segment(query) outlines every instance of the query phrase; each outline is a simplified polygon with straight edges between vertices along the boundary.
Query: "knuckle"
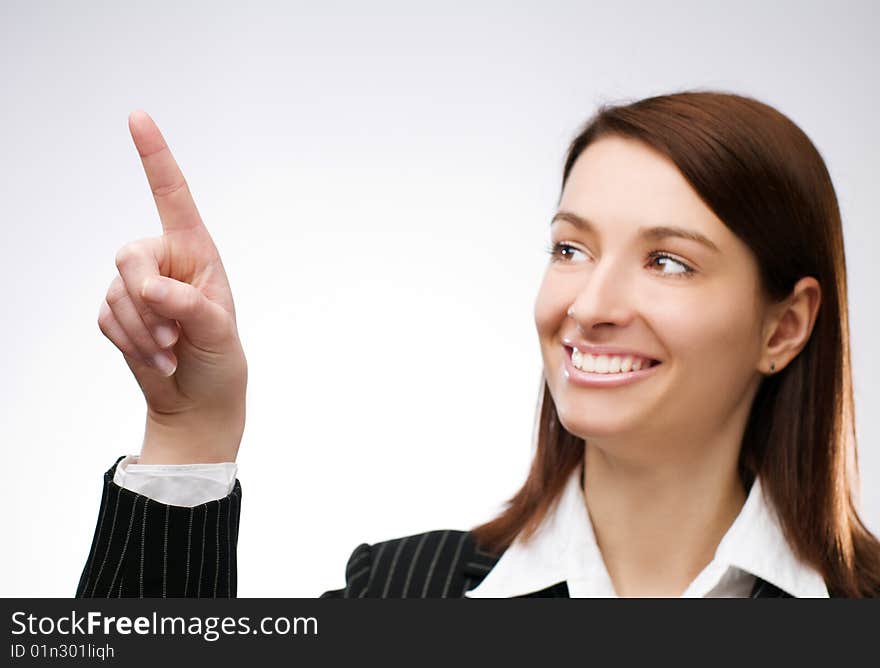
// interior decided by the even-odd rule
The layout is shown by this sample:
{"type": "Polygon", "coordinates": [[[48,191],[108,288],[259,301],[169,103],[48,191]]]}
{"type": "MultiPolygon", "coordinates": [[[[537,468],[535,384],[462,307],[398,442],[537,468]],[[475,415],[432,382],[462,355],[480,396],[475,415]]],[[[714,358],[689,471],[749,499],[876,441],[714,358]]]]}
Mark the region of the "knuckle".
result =
{"type": "Polygon", "coordinates": [[[99,329],[105,337],[112,340],[110,332],[110,328],[108,319],[100,315],[97,322],[99,329]]]}
{"type": "Polygon", "coordinates": [[[119,328],[115,326],[112,321],[99,322],[99,326],[104,336],[118,349],[124,352],[128,348],[128,344],[120,332],[119,328]]]}
{"type": "Polygon", "coordinates": [[[117,268],[121,268],[129,263],[133,260],[142,257],[149,252],[147,245],[150,239],[141,239],[133,241],[127,242],[116,252],[115,261],[117,268]]]}
{"type": "Polygon", "coordinates": [[[187,187],[186,181],[182,177],[178,180],[176,180],[170,184],[158,186],[152,189],[154,197],[159,198],[164,198],[174,194],[182,189],[187,187]]]}
{"type": "Polygon", "coordinates": [[[128,296],[127,290],[121,276],[117,275],[111,283],[107,292],[106,303],[111,307],[119,302],[128,296]]]}
{"type": "Polygon", "coordinates": [[[97,323],[99,327],[103,331],[108,327],[113,316],[106,301],[102,304],[102,308],[97,318],[97,323]]]}
{"type": "Polygon", "coordinates": [[[134,257],[135,251],[131,242],[124,245],[116,252],[115,261],[117,268],[122,269],[134,257]]]}

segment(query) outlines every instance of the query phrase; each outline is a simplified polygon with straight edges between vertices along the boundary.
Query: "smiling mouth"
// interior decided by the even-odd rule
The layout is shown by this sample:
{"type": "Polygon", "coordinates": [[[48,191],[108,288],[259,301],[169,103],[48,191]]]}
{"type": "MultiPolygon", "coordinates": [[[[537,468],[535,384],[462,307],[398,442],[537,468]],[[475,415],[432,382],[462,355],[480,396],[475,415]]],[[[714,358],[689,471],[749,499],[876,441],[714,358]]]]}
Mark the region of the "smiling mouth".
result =
{"type": "Polygon", "coordinates": [[[611,355],[605,354],[597,355],[585,354],[568,346],[565,346],[566,353],[572,366],[581,372],[603,376],[620,376],[645,370],[661,364],[659,360],[632,355],[611,355]]]}

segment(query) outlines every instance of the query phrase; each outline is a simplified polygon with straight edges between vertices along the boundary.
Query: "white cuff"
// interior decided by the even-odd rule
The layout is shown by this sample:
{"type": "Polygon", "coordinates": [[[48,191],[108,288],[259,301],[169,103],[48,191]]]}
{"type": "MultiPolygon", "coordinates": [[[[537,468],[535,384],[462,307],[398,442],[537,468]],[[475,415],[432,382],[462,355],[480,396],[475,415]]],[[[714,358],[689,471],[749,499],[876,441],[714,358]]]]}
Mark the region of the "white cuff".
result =
{"type": "Polygon", "coordinates": [[[114,482],[119,486],[164,504],[186,507],[191,507],[224,498],[230,494],[234,486],[237,472],[237,464],[233,462],[177,465],[137,465],[138,456],[128,455],[118,463],[114,475],[114,482]]]}

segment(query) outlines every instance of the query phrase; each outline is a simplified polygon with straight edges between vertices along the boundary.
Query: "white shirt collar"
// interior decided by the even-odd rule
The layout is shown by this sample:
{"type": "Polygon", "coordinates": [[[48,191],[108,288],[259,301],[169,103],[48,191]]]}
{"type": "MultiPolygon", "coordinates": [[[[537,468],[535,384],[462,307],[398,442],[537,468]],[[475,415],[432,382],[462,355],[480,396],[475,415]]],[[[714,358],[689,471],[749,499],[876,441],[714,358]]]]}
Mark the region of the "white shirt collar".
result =
{"type": "MultiPolygon", "coordinates": [[[[550,511],[528,544],[517,538],[477,587],[465,593],[468,598],[503,598],[528,594],[566,580],[571,597],[617,597],[597,544],[580,484],[581,471],[578,467],[569,479],[557,503],[550,511]]],[[[796,597],[828,597],[828,591],[820,573],[797,557],[789,545],[768,501],[762,492],[760,481],[756,479],[739,514],[720,542],[713,559],[687,588],[682,597],[724,596],[734,592],[747,596],[755,575],[796,597]]]]}

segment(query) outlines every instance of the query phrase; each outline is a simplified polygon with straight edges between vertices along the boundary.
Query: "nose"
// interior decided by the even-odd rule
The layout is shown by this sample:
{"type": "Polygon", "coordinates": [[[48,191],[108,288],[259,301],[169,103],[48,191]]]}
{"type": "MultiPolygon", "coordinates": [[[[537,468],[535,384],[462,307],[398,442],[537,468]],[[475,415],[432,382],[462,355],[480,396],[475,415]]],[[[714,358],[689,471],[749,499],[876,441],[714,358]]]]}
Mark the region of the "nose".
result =
{"type": "Polygon", "coordinates": [[[603,261],[599,261],[584,279],[584,283],[567,311],[567,315],[576,321],[581,332],[589,332],[598,327],[605,325],[625,326],[634,318],[636,311],[636,296],[632,292],[632,285],[623,268],[614,264],[609,257],[603,261]]]}

